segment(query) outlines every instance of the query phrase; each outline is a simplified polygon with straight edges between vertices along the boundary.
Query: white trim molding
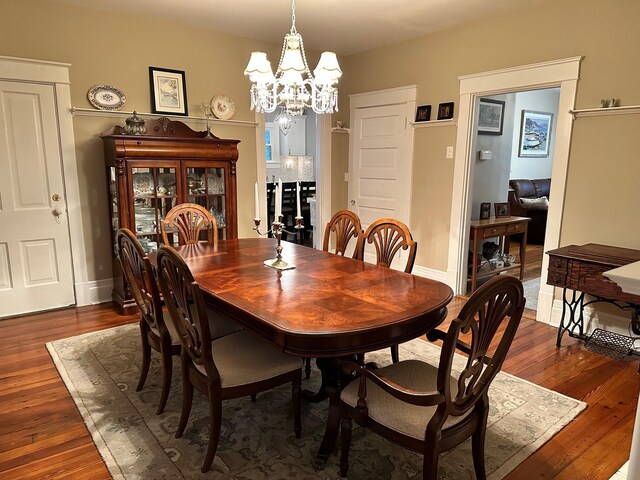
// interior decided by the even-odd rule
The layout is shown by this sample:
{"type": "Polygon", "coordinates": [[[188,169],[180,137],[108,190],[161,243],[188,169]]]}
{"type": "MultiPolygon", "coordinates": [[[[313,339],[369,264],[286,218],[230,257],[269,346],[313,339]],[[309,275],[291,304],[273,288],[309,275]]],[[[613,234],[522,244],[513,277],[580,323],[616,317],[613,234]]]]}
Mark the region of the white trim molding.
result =
{"type": "MultiPolygon", "coordinates": [[[[112,118],[122,118],[131,116],[134,112],[130,111],[110,110],[101,110],[77,107],[71,107],[70,110],[73,116],[105,117],[112,118]]],[[[139,117],[152,119],[156,118],[165,117],[187,123],[197,123],[206,125],[207,121],[206,117],[192,116],[183,116],[164,114],[159,114],[140,112],[136,112],[139,117]]],[[[222,120],[213,118],[208,120],[210,125],[220,125],[246,127],[254,127],[258,124],[254,121],[234,120],[222,120]]]]}
{"type": "Polygon", "coordinates": [[[446,282],[447,278],[447,272],[426,267],[418,265],[414,265],[412,270],[412,274],[433,280],[442,282],[446,282]]]}
{"type": "MultiPolygon", "coordinates": [[[[349,95],[350,103],[350,109],[398,104],[405,103],[415,103],[417,95],[417,85],[410,85],[406,86],[354,94],[349,95]]],[[[415,114],[415,107],[413,111],[415,114]]]]}
{"type": "MultiPolygon", "coordinates": [[[[477,121],[477,101],[481,96],[552,87],[560,87],[559,111],[554,146],[554,161],[552,169],[551,198],[548,215],[544,252],[559,246],[571,137],[573,117],[569,112],[574,106],[582,56],[569,58],[468,75],[460,76],[460,94],[450,229],[447,281],[457,295],[466,290],[468,251],[472,196],[471,191],[474,172],[474,151],[473,146],[477,121]]],[[[554,293],[554,287],[543,283],[540,290],[537,319],[547,323],[551,321],[554,293]]],[[[548,255],[543,257],[542,272],[546,271],[548,264],[548,255]]]]}
{"type": "MultiPolygon", "coordinates": [[[[69,71],[71,64],[11,57],[0,56],[0,79],[12,81],[37,83],[53,85],[55,93],[64,181],[66,202],[71,244],[72,264],[75,284],[83,284],[88,282],[88,276],[80,194],[71,106],[69,71]]],[[[78,293],[76,289],[76,302],[78,305],[78,293]]]]}
{"type": "Polygon", "coordinates": [[[82,306],[93,305],[112,301],[113,279],[102,279],[104,280],[91,281],[79,283],[80,282],[75,283],[76,299],[76,306],[82,306]]]}

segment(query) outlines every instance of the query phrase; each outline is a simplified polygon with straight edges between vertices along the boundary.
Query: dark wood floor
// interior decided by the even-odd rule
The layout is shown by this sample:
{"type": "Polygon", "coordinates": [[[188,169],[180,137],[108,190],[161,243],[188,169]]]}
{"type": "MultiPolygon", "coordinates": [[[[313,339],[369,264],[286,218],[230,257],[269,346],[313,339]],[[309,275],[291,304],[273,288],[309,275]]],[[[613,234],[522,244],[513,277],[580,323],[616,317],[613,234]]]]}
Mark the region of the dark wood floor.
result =
{"type": "MultiPolygon", "coordinates": [[[[0,351],[0,476],[3,480],[16,479],[108,479],[109,475],[95,447],[75,406],[46,351],[45,342],[136,321],[136,316],[123,317],[114,313],[108,304],[28,316],[0,321],[0,336],[2,343],[0,351]]],[[[616,361],[593,354],[575,341],[567,340],[562,348],[556,349],[554,345],[555,328],[524,318],[503,370],[516,376],[589,403],[589,408],[506,477],[511,480],[536,479],[608,479],[628,459],[632,429],[640,382],[636,372],[638,362],[616,361]]],[[[451,304],[450,317],[457,313],[464,300],[457,297],[451,304]]]]}

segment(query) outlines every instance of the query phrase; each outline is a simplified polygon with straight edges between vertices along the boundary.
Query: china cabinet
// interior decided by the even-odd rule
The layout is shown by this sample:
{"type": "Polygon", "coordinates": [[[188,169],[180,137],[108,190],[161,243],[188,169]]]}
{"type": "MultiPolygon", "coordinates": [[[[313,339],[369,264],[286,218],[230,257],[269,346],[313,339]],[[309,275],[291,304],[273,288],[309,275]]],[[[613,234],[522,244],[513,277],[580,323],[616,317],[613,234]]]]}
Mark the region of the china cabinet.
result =
{"type": "MultiPolygon", "coordinates": [[[[113,272],[114,280],[113,299],[119,310],[124,313],[135,311],[135,304],[125,283],[115,249],[115,236],[118,229],[124,227],[134,232],[147,252],[153,251],[162,243],[161,222],[169,210],[178,204],[187,202],[200,204],[209,210],[216,219],[219,239],[237,238],[236,162],[238,158],[237,140],[221,139],[206,131],[200,132],[194,131],[182,122],[162,118],[146,121],[146,135],[126,135],[124,127],[116,126],[100,135],[103,141],[107,174],[113,255],[113,272]]],[[[178,244],[177,234],[168,236],[174,245],[178,244]]]]}

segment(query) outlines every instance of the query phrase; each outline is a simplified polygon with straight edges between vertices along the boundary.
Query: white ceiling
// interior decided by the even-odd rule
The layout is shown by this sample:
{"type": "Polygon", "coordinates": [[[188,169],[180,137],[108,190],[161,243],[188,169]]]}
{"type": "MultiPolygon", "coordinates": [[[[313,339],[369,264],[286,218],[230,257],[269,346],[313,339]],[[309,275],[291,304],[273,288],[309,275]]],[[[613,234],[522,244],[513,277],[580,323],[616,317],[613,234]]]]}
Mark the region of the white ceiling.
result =
{"type": "MultiPolygon", "coordinates": [[[[473,19],[488,17],[538,2],[533,0],[296,0],[296,25],[304,40],[306,48],[320,51],[329,50],[346,55],[394,43],[461,24],[473,19]]],[[[123,16],[129,13],[169,18],[173,20],[251,38],[279,43],[290,28],[291,5],[290,0],[57,0],[63,2],[120,12],[123,16]]]]}

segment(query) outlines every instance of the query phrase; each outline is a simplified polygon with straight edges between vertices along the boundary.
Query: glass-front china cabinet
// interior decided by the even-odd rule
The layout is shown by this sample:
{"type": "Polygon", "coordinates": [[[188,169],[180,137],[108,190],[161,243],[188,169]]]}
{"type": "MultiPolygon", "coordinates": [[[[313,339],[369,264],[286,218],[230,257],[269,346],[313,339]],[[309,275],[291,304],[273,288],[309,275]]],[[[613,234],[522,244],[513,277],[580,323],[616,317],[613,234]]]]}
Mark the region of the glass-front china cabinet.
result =
{"type": "MultiPolygon", "coordinates": [[[[181,122],[162,119],[145,121],[146,133],[142,135],[127,135],[123,126],[117,126],[102,134],[107,172],[113,253],[113,267],[114,281],[113,300],[122,313],[132,313],[136,307],[124,280],[115,245],[116,232],[120,227],[128,228],[136,234],[146,252],[151,252],[162,244],[161,223],[169,210],[178,204],[188,202],[204,206],[216,219],[219,239],[237,239],[236,189],[236,162],[238,158],[237,140],[220,139],[207,132],[196,132],[181,122]]],[[[177,235],[168,235],[174,246],[178,244],[177,235]]]]}

